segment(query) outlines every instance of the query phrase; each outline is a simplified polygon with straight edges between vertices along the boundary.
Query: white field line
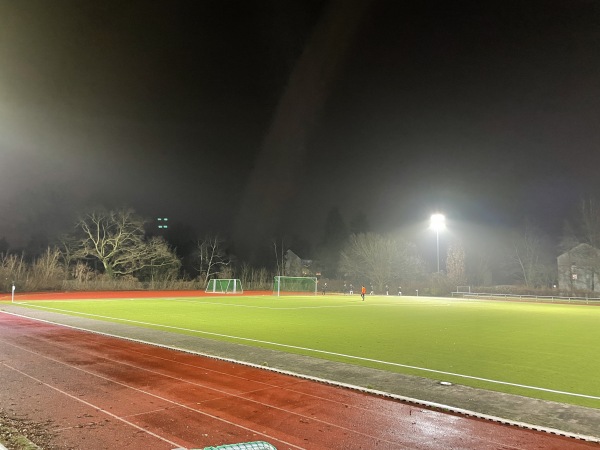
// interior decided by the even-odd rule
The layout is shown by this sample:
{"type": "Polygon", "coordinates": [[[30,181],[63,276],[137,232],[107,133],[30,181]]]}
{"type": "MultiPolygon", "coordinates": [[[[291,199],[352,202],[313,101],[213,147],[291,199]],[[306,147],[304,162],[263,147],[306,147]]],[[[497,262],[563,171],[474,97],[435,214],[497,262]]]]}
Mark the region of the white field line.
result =
{"type": "MultiPolygon", "coordinates": [[[[354,303],[349,303],[337,305],[328,305],[306,306],[284,307],[279,307],[250,305],[231,303],[196,301],[178,299],[172,301],[187,303],[191,303],[205,305],[227,306],[234,307],[255,309],[278,310],[291,310],[314,309],[344,308],[349,307],[362,307],[365,305],[359,300],[354,303]]],[[[406,305],[411,303],[406,302],[401,304],[374,303],[370,303],[370,306],[389,306],[406,305]]]]}
{"type": "MultiPolygon", "coordinates": [[[[364,303],[358,299],[353,303],[348,302],[343,304],[335,305],[296,306],[292,307],[276,306],[263,306],[232,303],[215,302],[198,300],[191,300],[173,297],[174,298],[161,298],[159,301],[167,300],[171,302],[186,303],[201,305],[207,305],[224,306],[254,309],[279,310],[323,309],[331,308],[364,307],[364,303]]],[[[125,300],[130,301],[146,301],[152,299],[129,298],[131,299],[91,299],[69,300],[56,300],[67,302],[87,301],[102,302],[121,302],[125,300]]],[[[401,306],[415,303],[404,301],[406,302],[388,303],[369,303],[370,306],[401,306]]],[[[14,304],[26,305],[34,307],[44,308],[43,306],[35,305],[28,302],[36,300],[16,302],[14,304]]],[[[440,305],[424,304],[420,306],[449,306],[449,304],[440,305]]]]}
{"type": "Polygon", "coordinates": [[[29,305],[33,307],[92,317],[118,322],[127,322],[142,325],[214,336],[235,340],[250,342],[303,351],[340,357],[349,359],[375,363],[388,366],[399,367],[420,371],[485,382],[495,384],[551,393],[595,400],[600,400],[600,396],[596,396],[557,390],[546,388],[503,381],[432,369],[398,363],[351,355],[285,344],[210,332],[185,328],[126,319],[59,309],[35,305],[29,305]]]}
{"type": "MultiPolygon", "coordinates": [[[[254,309],[277,310],[325,309],[334,308],[359,307],[364,307],[365,303],[358,298],[353,301],[349,299],[345,303],[333,305],[297,306],[292,307],[278,306],[265,306],[251,305],[236,303],[225,303],[221,301],[217,302],[200,300],[203,298],[222,298],[220,297],[190,297],[189,299],[180,297],[162,297],[154,299],[158,301],[166,301],[204,305],[225,306],[254,309]]],[[[450,302],[430,302],[409,300],[410,297],[397,297],[403,299],[399,301],[380,303],[368,302],[367,305],[372,306],[384,306],[395,307],[407,305],[429,307],[446,307],[458,304],[469,304],[486,303],[478,299],[470,300],[454,300],[450,302]]],[[[142,301],[149,301],[153,298],[111,298],[107,299],[97,298],[95,299],[78,299],[52,300],[56,302],[76,302],[80,301],[91,302],[103,302],[142,301]]],[[[37,300],[24,300],[22,301],[15,301],[14,304],[26,305],[34,307],[45,308],[31,303],[37,300]]],[[[307,298],[314,298],[314,296],[306,297],[307,298]]],[[[384,298],[386,296],[377,296],[384,298]]]]}
{"type": "MultiPolygon", "coordinates": [[[[203,305],[212,305],[255,309],[278,310],[290,310],[313,309],[343,308],[350,307],[364,307],[365,303],[360,298],[353,302],[347,302],[342,304],[330,305],[300,306],[289,307],[248,305],[244,304],[234,303],[212,302],[199,300],[191,300],[173,297],[168,299],[170,301],[203,305]]],[[[408,300],[404,300],[402,301],[396,301],[392,303],[376,303],[370,302],[366,305],[373,306],[388,306],[393,307],[410,305],[414,306],[433,307],[451,306],[460,302],[454,302],[438,303],[416,302],[408,300]]],[[[464,301],[463,303],[472,304],[477,302],[471,301],[464,301]]]]}
{"type": "Polygon", "coordinates": [[[129,340],[144,344],[172,350],[183,351],[199,356],[216,359],[259,369],[292,376],[307,380],[314,381],[358,391],[382,396],[425,407],[442,409],[469,417],[473,417],[527,429],[599,443],[600,438],[595,436],[578,434],[538,425],[534,425],[509,419],[499,417],[429,401],[422,400],[363,387],[346,383],[334,381],[317,377],[250,363],[245,361],[216,356],[150,341],[124,337],[119,335],[63,324],[10,312],[2,311],[7,314],[56,325],[87,332],[91,332],[110,337],[129,340]]]}

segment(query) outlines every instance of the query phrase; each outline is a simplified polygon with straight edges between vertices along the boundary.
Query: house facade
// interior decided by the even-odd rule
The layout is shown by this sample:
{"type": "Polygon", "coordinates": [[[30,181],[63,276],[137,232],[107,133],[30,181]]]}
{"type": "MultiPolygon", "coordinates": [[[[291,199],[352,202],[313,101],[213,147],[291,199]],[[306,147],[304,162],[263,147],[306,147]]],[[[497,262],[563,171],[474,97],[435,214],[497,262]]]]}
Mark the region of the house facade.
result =
{"type": "Polygon", "coordinates": [[[557,257],[558,271],[558,286],[561,291],[576,291],[580,290],[587,291],[600,292],[600,250],[588,244],[580,244],[557,257]]]}
{"type": "Polygon", "coordinates": [[[286,276],[309,276],[313,275],[311,270],[312,260],[308,260],[302,259],[292,251],[293,250],[288,249],[285,254],[284,259],[284,272],[286,276]]]}

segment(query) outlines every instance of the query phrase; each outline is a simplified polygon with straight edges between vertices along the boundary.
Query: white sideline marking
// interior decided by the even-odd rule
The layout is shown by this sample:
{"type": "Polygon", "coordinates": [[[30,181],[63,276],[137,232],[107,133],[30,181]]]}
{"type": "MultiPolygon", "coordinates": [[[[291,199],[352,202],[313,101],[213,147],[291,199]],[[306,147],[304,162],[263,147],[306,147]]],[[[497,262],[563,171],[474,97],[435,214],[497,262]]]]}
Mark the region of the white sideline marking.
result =
{"type": "MultiPolygon", "coordinates": [[[[337,305],[300,306],[292,307],[277,307],[267,306],[249,305],[234,303],[215,302],[198,300],[193,300],[174,297],[166,297],[164,298],[160,298],[159,301],[167,300],[175,302],[196,304],[197,305],[210,305],[257,309],[278,310],[320,309],[327,308],[342,308],[350,306],[360,306],[360,303],[348,303],[337,305]]],[[[108,299],[85,299],[63,300],[55,300],[57,301],[74,302],[81,301],[100,302],[104,303],[111,302],[122,302],[123,300],[134,301],[146,301],[151,299],[139,298],[112,298],[108,299]]],[[[15,304],[43,308],[50,308],[31,304],[26,300],[24,301],[14,302],[15,304]]],[[[389,304],[382,304],[370,303],[370,305],[381,306],[396,306],[389,304]]],[[[33,302],[37,300],[29,300],[33,302]]]]}
{"type": "MultiPolygon", "coordinates": [[[[358,307],[364,307],[365,303],[358,298],[353,301],[351,300],[345,303],[333,305],[300,306],[290,307],[246,305],[246,304],[233,303],[213,302],[198,300],[190,300],[179,298],[169,298],[169,300],[186,303],[190,303],[202,305],[209,305],[226,306],[255,309],[282,310],[320,309],[335,308],[358,307]]],[[[388,306],[393,307],[409,305],[415,305],[415,302],[405,301],[399,301],[391,303],[377,303],[369,302],[368,306],[388,306]]],[[[429,304],[423,303],[418,306],[436,307],[445,306],[451,306],[451,303],[437,304],[429,304]]],[[[464,302],[467,303],[474,303],[472,302],[464,302]]]]}
{"type": "MultiPolygon", "coordinates": [[[[355,303],[349,303],[337,305],[329,305],[307,306],[283,307],[262,306],[252,305],[248,305],[231,303],[213,302],[198,301],[178,300],[174,300],[179,302],[199,304],[204,305],[208,305],[227,306],[245,308],[257,309],[278,310],[290,310],[313,309],[342,308],[348,307],[363,306],[358,301],[355,303]]],[[[379,304],[371,303],[370,306],[394,306],[396,305],[384,304],[379,304]]]]}
{"type": "Polygon", "coordinates": [[[450,372],[397,363],[328,351],[272,342],[217,333],[172,326],[139,321],[133,320],[67,310],[36,305],[28,305],[32,307],[51,310],[80,315],[85,316],[89,316],[119,322],[126,322],[159,328],[163,328],[208,335],[230,339],[251,342],[304,351],[323,354],[357,360],[427,372],[496,384],[521,388],[546,392],[595,400],[600,400],[600,396],[596,396],[569,392],[540,387],[502,381],[450,372]]]}
{"type": "Polygon", "coordinates": [[[269,367],[231,358],[222,357],[191,350],[139,339],[88,329],[24,315],[12,312],[2,311],[2,313],[78,330],[95,333],[101,335],[121,339],[172,350],[183,351],[187,353],[200,356],[238,364],[259,369],[292,376],[308,380],[315,381],[377,395],[431,408],[437,408],[460,414],[518,427],[576,439],[600,443],[599,437],[570,432],[543,426],[530,424],[487,414],[430,401],[422,400],[368,388],[351,384],[293,372],[286,370],[269,367]]]}

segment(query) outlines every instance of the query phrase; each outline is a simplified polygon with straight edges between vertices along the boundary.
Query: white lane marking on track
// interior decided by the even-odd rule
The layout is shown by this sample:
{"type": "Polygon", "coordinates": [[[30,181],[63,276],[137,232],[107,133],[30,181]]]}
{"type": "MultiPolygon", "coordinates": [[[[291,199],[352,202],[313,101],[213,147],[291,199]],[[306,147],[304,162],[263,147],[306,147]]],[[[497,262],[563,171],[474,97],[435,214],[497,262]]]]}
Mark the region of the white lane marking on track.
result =
{"type": "MultiPolygon", "coordinates": [[[[259,431],[230,421],[183,404],[152,393],[103,376],[69,364],[16,345],[10,344],[11,345],[46,359],[101,379],[120,385],[138,392],[158,399],[171,404],[197,413],[245,430],[285,444],[298,449],[303,449],[303,448],[270,435],[263,431],[259,431]]],[[[131,425],[138,429],[144,430],[144,429],[97,406],[83,400],[42,381],[5,363],[0,363],[3,365],[41,383],[46,386],[81,402],[87,405],[95,408],[113,417],[131,425]]],[[[179,445],[158,436],[151,432],[147,432],[173,445],[179,445]]]]}
{"type": "Polygon", "coordinates": [[[348,359],[368,362],[426,372],[485,382],[495,384],[545,392],[595,400],[600,400],[600,396],[589,395],[558,390],[503,381],[438,370],[380,360],[328,351],[297,346],[241,337],[179,327],[126,319],[67,310],[36,305],[29,305],[33,307],[69,313],[106,319],[117,322],[126,322],[155,327],[182,331],[220,337],[230,339],[269,345],[297,350],[346,358],[348,359]]]}
{"type": "MultiPolygon", "coordinates": [[[[568,432],[563,430],[536,425],[504,418],[434,402],[422,400],[358,386],[300,374],[279,369],[267,368],[242,361],[218,357],[216,359],[233,363],[266,370],[307,380],[342,387],[361,392],[366,392],[385,397],[390,398],[414,405],[423,406],[430,409],[443,409],[463,416],[482,419],[493,422],[529,430],[539,431],[544,433],[598,443],[600,443],[600,438],[593,436],[568,432]]],[[[70,325],[59,324],[42,319],[25,316],[19,314],[0,311],[0,312],[15,316],[86,332],[90,332],[113,338],[129,340],[135,342],[160,348],[178,351],[182,351],[181,348],[173,347],[152,342],[129,338],[91,330],[70,325]]],[[[188,350],[183,350],[186,353],[215,359],[214,356],[188,350]]]]}
{"type": "Polygon", "coordinates": [[[171,445],[179,446],[180,445],[152,432],[106,410],[96,405],[95,405],[47,383],[37,378],[22,371],[3,362],[2,365],[22,375],[35,381],[72,399],[82,403],[103,413],[134,428],[150,435],[171,445]]]}
{"type": "MultiPolygon", "coordinates": [[[[138,351],[139,350],[128,350],[129,353],[134,353],[149,358],[206,371],[217,375],[224,374],[232,378],[244,380],[249,378],[208,368],[201,365],[192,364],[138,351]]],[[[291,388],[297,384],[283,386],[256,380],[255,383],[262,384],[270,388],[277,388],[286,390],[324,401],[346,406],[347,402],[342,402],[328,398],[291,388]]],[[[201,384],[192,382],[158,372],[121,361],[102,356],[103,359],[113,362],[130,366],[178,380],[203,387],[206,387],[201,384]]],[[[353,405],[354,408],[363,410],[372,414],[378,414],[378,411],[360,406],[353,405]]],[[[186,354],[213,359],[210,355],[190,351],[186,354]]],[[[134,342],[157,347],[156,343],[141,341],[133,339],[134,342]]],[[[298,374],[290,372],[276,370],[275,372],[298,377],[298,374]]],[[[157,346],[164,349],[180,351],[182,349],[159,345],[157,346]]],[[[218,392],[222,392],[235,397],[240,397],[240,396],[213,388],[207,387],[205,388],[215,390],[218,392]]],[[[118,339],[122,338],[118,336],[103,333],[99,333],[100,335],[118,339]]],[[[264,370],[264,366],[249,364],[250,367],[255,367],[264,370]]],[[[240,398],[261,404],[265,404],[264,403],[242,397],[240,398]]],[[[263,390],[264,389],[256,389],[251,391],[246,391],[246,394],[263,390]]],[[[307,380],[314,381],[316,379],[300,377],[303,381],[307,380]]],[[[324,423],[328,423],[315,418],[311,415],[311,420],[319,421],[324,423]]],[[[239,363],[241,361],[231,360],[226,361],[239,363]]],[[[80,331],[88,331],[84,329],[73,328],[80,331]]],[[[297,413],[291,413],[305,417],[297,413]]],[[[222,361],[225,359],[217,358],[222,361]]],[[[15,347],[15,344],[9,343],[15,347]]],[[[333,425],[338,427],[340,425],[333,425]]],[[[54,323],[48,322],[54,325],[54,323]]],[[[273,407],[277,409],[281,408],[273,407]]]]}
{"type": "MultiPolygon", "coordinates": [[[[170,379],[179,381],[208,390],[217,392],[226,396],[220,398],[237,398],[252,403],[264,406],[312,421],[319,422],[330,427],[334,427],[344,431],[374,439],[374,436],[339,425],[316,418],[318,417],[305,415],[256,400],[240,395],[234,394],[224,390],[209,387],[205,385],[176,377],[142,367],[134,364],[126,363],[120,360],[114,360],[110,358],[91,355],[96,359],[101,358],[108,361],[154,374],[170,379]]],[[[67,363],[10,342],[3,342],[11,346],[32,354],[85,373],[106,380],[125,386],[140,392],[147,393],[147,392],[138,388],[132,387],[124,383],[114,380],[67,363]]],[[[277,388],[295,391],[286,387],[255,381],[256,383],[265,385],[267,387],[244,392],[246,395],[268,389],[277,388]]],[[[327,401],[345,405],[347,403],[341,402],[336,402],[326,398],[308,394],[302,394],[312,397],[327,401]]],[[[138,416],[147,414],[151,411],[140,412],[129,416],[138,416]]],[[[396,443],[382,438],[376,438],[381,442],[396,443]]],[[[368,411],[372,415],[374,411],[363,408],[356,408],[368,411]]],[[[247,377],[232,376],[248,381],[247,377]]],[[[180,364],[200,368],[199,366],[195,366],[183,363],[177,363],[180,364]]],[[[171,360],[167,360],[163,358],[158,358],[165,361],[174,362],[171,360]]],[[[224,372],[210,371],[219,374],[224,372]]],[[[225,372],[224,374],[231,376],[231,375],[225,372]]],[[[151,394],[162,399],[164,398],[151,394]]]]}
{"type": "MultiPolygon", "coordinates": [[[[223,372],[205,367],[201,365],[191,364],[184,362],[161,357],[156,355],[146,353],[135,350],[129,350],[130,353],[134,353],[145,357],[154,359],[209,372],[219,375],[224,374],[232,378],[236,378],[244,380],[248,380],[248,378],[231,374],[227,372],[223,372]]],[[[253,381],[256,383],[262,384],[270,388],[275,388],[282,389],[300,394],[327,402],[346,406],[347,402],[341,402],[330,398],[308,393],[292,388],[295,384],[282,386],[262,381],[253,381]]],[[[154,372],[152,370],[108,358],[104,356],[103,358],[109,361],[132,366],[137,367],[150,372],[154,372]]],[[[359,406],[353,405],[353,408],[360,409],[372,414],[379,414],[379,411],[359,406]]],[[[201,384],[192,382],[156,372],[156,373],[172,378],[203,387],[206,387],[201,384]]],[[[207,389],[211,389],[231,395],[235,397],[240,397],[240,396],[213,388],[207,387],[207,389]]],[[[199,353],[191,352],[194,356],[206,357],[207,356],[199,353]]],[[[245,393],[258,392],[265,389],[256,389],[245,393]]],[[[328,423],[315,418],[311,415],[311,420],[319,421],[324,423],[328,423]]],[[[307,417],[297,413],[291,413],[304,417],[307,417]]],[[[257,368],[263,369],[266,367],[262,366],[257,368]]],[[[258,402],[255,400],[249,400],[253,402],[258,402]]],[[[114,337],[112,334],[107,336],[114,337]]],[[[285,374],[289,376],[289,372],[285,374]]],[[[245,397],[241,397],[248,401],[245,397]]],[[[261,401],[257,403],[263,404],[261,401]]],[[[149,345],[156,345],[151,343],[149,345]]],[[[338,427],[340,425],[333,425],[338,427]]],[[[273,407],[277,409],[281,408],[273,407]]],[[[146,342],[141,342],[147,344],[146,342]]]]}

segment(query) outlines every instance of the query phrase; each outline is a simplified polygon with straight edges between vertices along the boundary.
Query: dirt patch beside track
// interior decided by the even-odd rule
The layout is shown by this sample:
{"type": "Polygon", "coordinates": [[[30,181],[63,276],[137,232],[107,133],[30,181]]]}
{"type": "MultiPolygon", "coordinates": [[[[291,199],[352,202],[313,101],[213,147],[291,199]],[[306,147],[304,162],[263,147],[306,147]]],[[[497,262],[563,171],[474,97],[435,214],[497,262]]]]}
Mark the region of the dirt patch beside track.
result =
{"type": "Polygon", "coordinates": [[[0,442],[4,444],[9,450],[35,450],[39,449],[50,450],[58,450],[61,448],[54,445],[54,435],[50,430],[51,423],[39,423],[7,413],[3,408],[0,408],[0,442]]]}

